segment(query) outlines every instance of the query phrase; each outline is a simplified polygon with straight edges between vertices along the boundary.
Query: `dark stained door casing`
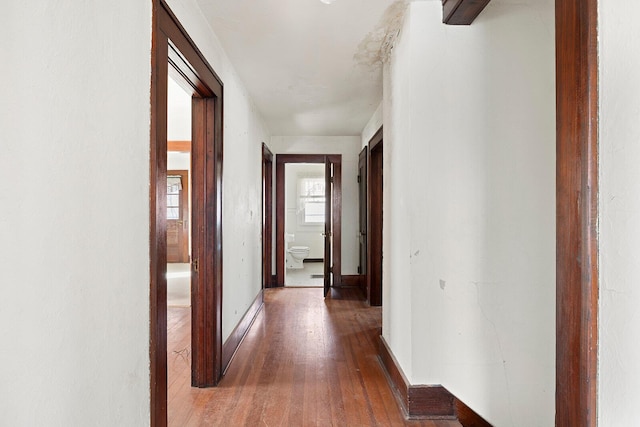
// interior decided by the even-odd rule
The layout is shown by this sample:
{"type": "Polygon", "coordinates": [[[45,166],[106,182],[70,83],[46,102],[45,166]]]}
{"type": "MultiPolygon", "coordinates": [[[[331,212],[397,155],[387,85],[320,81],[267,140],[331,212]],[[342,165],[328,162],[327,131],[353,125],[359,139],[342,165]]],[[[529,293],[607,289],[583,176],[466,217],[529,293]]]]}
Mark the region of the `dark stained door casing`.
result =
{"type": "Polygon", "coordinates": [[[359,155],[358,177],[359,199],[359,230],[358,234],[359,240],[359,259],[358,274],[365,277],[360,282],[362,291],[366,296],[366,283],[367,261],[367,229],[368,199],[367,194],[368,188],[367,184],[368,178],[367,164],[368,158],[368,147],[365,147],[359,155]]]}
{"type": "Polygon", "coordinates": [[[331,247],[332,237],[332,165],[328,155],[325,159],[325,208],[324,243],[324,296],[326,297],[328,294],[332,283],[331,279],[332,267],[331,257],[332,249],[331,247]]]}

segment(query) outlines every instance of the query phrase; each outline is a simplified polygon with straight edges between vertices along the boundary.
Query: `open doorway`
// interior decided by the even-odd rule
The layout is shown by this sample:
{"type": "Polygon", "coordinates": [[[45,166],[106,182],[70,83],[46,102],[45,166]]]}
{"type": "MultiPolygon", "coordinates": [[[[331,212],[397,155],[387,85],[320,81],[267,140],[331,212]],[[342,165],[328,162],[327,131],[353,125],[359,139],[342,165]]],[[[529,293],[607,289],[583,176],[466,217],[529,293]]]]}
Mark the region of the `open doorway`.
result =
{"type": "Polygon", "coordinates": [[[167,261],[167,307],[191,307],[190,287],[191,273],[190,263],[191,259],[191,143],[191,95],[184,90],[171,76],[168,80],[167,115],[167,261]]]}
{"type": "Polygon", "coordinates": [[[325,165],[313,163],[291,163],[285,165],[285,204],[286,208],[285,223],[285,286],[324,287],[324,248],[325,204],[330,202],[325,199],[325,165]]]}
{"type": "Polygon", "coordinates": [[[341,270],[341,220],[342,204],[341,181],[341,155],[305,154],[281,154],[276,156],[276,273],[275,286],[295,285],[302,286],[306,284],[324,286],[325,296],[333,286],[341,286],[342,281],[341,270]],[[309,274],[315,274],[314,278],[305,278],[302,283],[296,284],[286,280],[288,262],[290,276],[296,277],[294,270],[305,271],[304,258],[311,258],[311,262],[307,261],[309,274]],[[322,273],[318,272],[311,273],[314,264],[319,264],[322,259],[322,273]],[[287,206],[287,193],[294,195],[287,206]],[[322,283],[310,283],[314,279],[321,279],[322,283]],[[302,253],[291,254],[294,247],[302,253]],[[297,229],[299,236],[296,241],[296,234],[297,229]],[[297,260],[292,255],[298,255],[297,260]]]}
{"type": "Polygon", "coordinates": [[[176,73],[170,73],[167,88],[167,168],[166,223],[167,276],[167,363],[168,423],[180,416],[180,405],[176,398],[180,390],[191,385],[191,354],[191,279],[191,198],[191,127],[192,121],[191,94],[181,87],[188,83],[176,73]]]}
{"type": "Polygon", "coordinates": [[[168,367],[167,340],[167,263],[168,259],[167,232],[170,205],[168,196],[182,194],[172,194],[168,189],[169,180],[168,153],[168,96],[170,75],[189,96],[191,104],[190,122],[191,160],[188,172],[191,198],[190,221],[190,230],[191,319],[190,386],[203,387],[216,385],[223,373],[222,358],[221,314],[222,292],[222,252],[220,243],[222,238],[222,83],[202,56],[175,17],[163,2],[159,2],[154,18],[151,89],[150,209],[150,319],[151,426],[167,426],[168,367]]]}

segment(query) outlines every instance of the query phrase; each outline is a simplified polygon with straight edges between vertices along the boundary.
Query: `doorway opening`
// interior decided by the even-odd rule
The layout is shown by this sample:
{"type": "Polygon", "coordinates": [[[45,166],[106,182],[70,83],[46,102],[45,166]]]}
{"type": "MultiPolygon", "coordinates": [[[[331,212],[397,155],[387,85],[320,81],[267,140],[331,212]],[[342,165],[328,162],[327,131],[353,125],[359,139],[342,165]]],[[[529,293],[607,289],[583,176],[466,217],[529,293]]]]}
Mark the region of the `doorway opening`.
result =
{"type": "Polygon", "coordinates": [[[192,331],[191,306],[191,252],[191,199],[191,141],[192,103],[191,94],[180,86],[187,86],[187,82],[174,72],[170,72],[167,90],[167,192],[166,197],[167,305],[167,386],[168,404],[167,409],[169,422],[181,416],[180,407],[174,400],[179,390],[190,385],[192,357],[191,335],[192,331]]]}
{"type": "Polygon", "coordinates": [[[169,256],[184,259],[185,234],[189,236],[191,251],[190,255],[191,345],[190,386],[205,387],[216,385],[223,371],[222,360],[221,312],[222,294],[221,204],[222,198],[222,84],[164,2],[159,1],[154,9],[151,90],[150,208],[150,328],[151,426],[166,426],[168,401],[167,306],[167,263],[169,256]],[[170,77],[190,95],[191,106],[190,163],[186,180],[178,173],[170,174],[168,164],[168,95],[170,77]],[[179,236],[169,236],[176,239],[173,252],[168,248],[168,234],[171,218],[177,212],[179,221],[181,210],[184,229],[184,202],[180,205],[181,196],[180,187],[187,185],[191,188],[191,208],[186,227],[191,233],[183,232],[181,242],[179,236]],[[168,184],[173,186],[169,192],[168,184]]]}
{"type": "MultiPolygon", "coordinates": [[[[331,288],[342,284],[341,267],[341,214],[342,210],[341,183],[341,155],[305,154],[281,154],[276,157],[276,274],[274,286],[286,286],[287,262],[291,270],[304,270],[304,258],[312,258],[307,271],[313,270],[314,261],[322,260],[322,272],[308,273],[318,276],[322,275],[322,284],[326,296],[331,288]],[[319,234],[323,242],[314,239],[314,234],[319,234]],[[287,193],[291,194],[289,205],[287,205],[287,193]]],[[[310,277],[304,282],[312,282],[310,277]]]]}
{"type": "Polygon", "coordinates": [[[324,244],[325,220],[331,218],[325,218],[326,203],[330,203],[325,196],[325,164],[309,163],[291,163],[285,165],[285,204],[286,208],[285,221],[285,286],[301,287],[324,287],[324,263],[331,260],[324,260],[324,244]]]}

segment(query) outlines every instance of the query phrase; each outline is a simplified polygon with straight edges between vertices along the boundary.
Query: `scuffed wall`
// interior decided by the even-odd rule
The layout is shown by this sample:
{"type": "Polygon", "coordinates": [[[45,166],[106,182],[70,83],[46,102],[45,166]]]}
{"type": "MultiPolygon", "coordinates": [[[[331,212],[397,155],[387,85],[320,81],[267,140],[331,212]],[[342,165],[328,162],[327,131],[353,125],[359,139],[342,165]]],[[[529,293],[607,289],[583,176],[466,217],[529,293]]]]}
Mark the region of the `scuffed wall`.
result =
{"type": "Polygon", "coordinates": [[[364,128],[361,135],[361,145],[363,149],[366,145],[367,146],[372,137],[373,137],[383,124],[383,115],[382,106],[382,101],[364,128]]]}
{"type": "Polygon", "coordinates": [[[385,72],[384,117],[385,228],[384,233],[384,296],[383,333],[412,384],[441,384],[496,426],[545,426],[554,424],[555,366],[555,138],[554,1],[527,0],[516,3],[493,0],[471,27],[443,26],[440,1],[412,2],[385,72]]]}

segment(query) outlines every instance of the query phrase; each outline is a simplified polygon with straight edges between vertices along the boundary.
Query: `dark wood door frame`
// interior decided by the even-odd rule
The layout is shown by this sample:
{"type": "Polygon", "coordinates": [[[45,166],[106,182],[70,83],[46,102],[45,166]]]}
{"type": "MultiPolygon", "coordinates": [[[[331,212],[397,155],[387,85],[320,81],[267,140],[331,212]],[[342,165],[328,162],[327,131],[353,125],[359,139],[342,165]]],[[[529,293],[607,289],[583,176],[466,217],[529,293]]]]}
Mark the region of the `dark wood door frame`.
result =
{"type": "Polygon", "coordinates": [[[327,156],[333,165],[334,181],[332,203],[333,215],[332,219],[333,237],[332,259],[333,285],[337,287],[342,285],[341,266],[341,227],[342,205],[341,180],[341,155],[335,154],[276,154],[276,282],[274,286],[279,287],[284,286],[285,274],[285,243],[284,239],[285,227],[285,164],[290,163],[315,163],[324,164],[327,156]]]}
{"type": "Polygon", "coordinates": [[[326,261],[331,259],[333,238],[332,235],[333,232],[332,221],[325,220],[328,218],[334,219],[332,203],[325,203],[329,200],[333,201],[333,186],[334,180],[332,175],[333,165],[328,156],[325,156],[325,169],[324,173],[325,185],[325,194],[324,192],[325,202],[324,211],[325,219],[323,237],[324,242],[323,271],[324,296],[327,297],[331,289],[332,283],[331,276],[332,275],[332,263],[326,261]]]}
{"type": "Polygon", "coordinates": [[[371,139],[369,145],[368,186],[368,191],[367,248],[367,271],[365,280],[366,282],[367,300],[370,305],[375,306],[382,306],[382,280],[383,262],[382,258],[383,212],[383,128],[381,127],[371,139]]]}
{"type": "Polygon", "coordinates": [[[167,426],[167,333],[166,284],[166,216],[167,129],[167,85],[169,73],[174,73],[187,91],[192,94],[192,257],[194,261],[192,272],[196,286],[192,286],[192,383],[198,386],[214,385],[219,379],[222,371],[221,362],[222,240],[221,219],[222,205],[222,83],[173,14],[162,0],[153,0],[151,86],[150,189],[150,413],[152,426],[167,426]]]}
{"type": "Polygon", "coordinates": [[[598,208],[598,89],[597,0],[556,0],[556,83],[557,135],[556,139],[557,163],[556,201],[557,205],[556,288],[556,426],[596,426],[598,329],[598,249],[597,230],[598,208]]]}
{"type": "Polygon", "coordinates": [[[359,284],[362,294],[366,296],[368,292],[367,269],[370,254],[368,242],[369,238],[368,236],[369,212],[370,210],[368,193],[369,189],[368,181],[369,177],[368,167],[369,169],[369,147],[367,144],[359,154],[358,169],[358,191],[359,195],[358,220],[359,227],[358,231],[359,243],[359,264],[358,268],[359,280],[359,284]]]}
{"type": "Polygon", "coordinates": [[[272,287],[273,239],[273,154],[264,142],[262,146],[262,232],[263,264],[262,269],[263,285],[263,289],[272,287]]]}

